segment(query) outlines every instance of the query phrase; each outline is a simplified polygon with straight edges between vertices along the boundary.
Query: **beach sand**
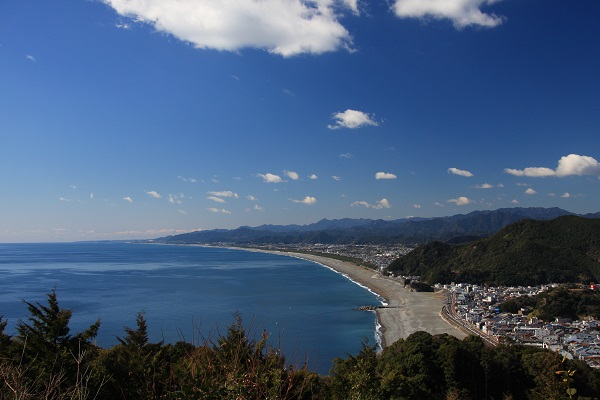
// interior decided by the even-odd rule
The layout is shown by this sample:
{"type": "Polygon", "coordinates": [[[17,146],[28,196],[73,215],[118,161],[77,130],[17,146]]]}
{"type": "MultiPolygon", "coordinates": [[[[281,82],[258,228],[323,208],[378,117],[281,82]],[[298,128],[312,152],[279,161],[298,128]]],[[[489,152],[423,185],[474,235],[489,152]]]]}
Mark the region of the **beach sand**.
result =
{"type": "Polygon", "coordinates": [[[326,257],[289,252],[268,251],[272,253],[301,258],[324,265],[336,271],[365,286],[385,299],[388,307],[376,309],[376,311],[382,334],[382,347],[387,347],[399,339],[404,338],[417,331],[426,331],[433,335],[447,333],[461,339],[467,335],[443,320],[439,314],[445,301],[445,295],[437,293],[412,292],[403,286],[403,283],[392,278],[385,277],[373,270],[350,263],[326,257]]]}

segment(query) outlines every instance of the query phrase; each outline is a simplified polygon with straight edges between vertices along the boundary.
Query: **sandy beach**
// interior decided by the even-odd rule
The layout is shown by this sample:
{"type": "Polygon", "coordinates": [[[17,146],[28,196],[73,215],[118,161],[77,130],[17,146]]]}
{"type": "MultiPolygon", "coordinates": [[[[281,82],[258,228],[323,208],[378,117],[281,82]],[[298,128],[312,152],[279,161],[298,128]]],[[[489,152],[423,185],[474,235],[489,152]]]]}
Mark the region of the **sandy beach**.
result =
{"type": "Polygon", "coordinates": [[[306,259],[326,266],[365,286],[385,299],[388,307],[377,309],[377,316],[382,330],[382,346],[385,347],[390,345],[400,338],[405,338],[416,331],[424,331],[434,334],[447,333],[461,339],[467,335],[446,322],[440,317],[440,312],[445,300],[445,296],[439,293],[426,293],[412,292],[408,289],[404,288],[402,283],[391,278],[385,277],[370,269],[362,267],[352,263],[321,256],[287,252],[269,251],[273,253],[306,259]]]}

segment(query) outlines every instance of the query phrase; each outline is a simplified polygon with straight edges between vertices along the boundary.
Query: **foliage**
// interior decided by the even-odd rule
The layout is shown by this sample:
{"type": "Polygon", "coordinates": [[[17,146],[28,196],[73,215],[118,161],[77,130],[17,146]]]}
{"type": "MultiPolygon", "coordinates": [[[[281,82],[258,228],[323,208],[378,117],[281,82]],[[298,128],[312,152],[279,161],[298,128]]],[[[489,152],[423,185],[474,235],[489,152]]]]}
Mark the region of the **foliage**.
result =
{"type": "Polygon", "coordinates": [[[335,359],[330,373],[331,379],[329,382],[329,397],[333,400],[369,400],[380,399],[382,395],[380,385],[380,380],[376,370],[377,366],[377,355],[374,347],[370,347],[367,342],[363,342],[363,348],[357,356],[350,355],[346,360],[339,358],[335,359]]]}
{"type": "Polygon", "coordinates": [[[98,320],[83,332],[71,335],[69,324],[72,314],[70,310],[59,308],[56,291],[52,290],[47,296],[47,305],[32,303],[24,301],[30,314],[26,322],[20,320],[17,325],[17,334],[11,341],[9,348],[10,358],[19,364],[20,369],[19,374],[23,374],[30,382],[31,391],[48,391],[52,387],[51,393],[57,394],[65,392],[78,383],[80,374],[94,354],[95,349],[92,343],[98,332],[100,321],[98,320]],[[52,385],[47,384],[52,381],[52,385]]]}
{"type": "Polygon", "coordinates": [[[417,332],[391,345],[379,353],[365,341],[359,354],[335,360],[329,376],[321,376],[310,371],[306,367],[295,368],[287,364],[279,350],[270,346],[265,332],[255,339],[251,328],[245,328],[238,314],[224,336],[195,345],[182,342],[173,344],[151,343],[148,338],[147,325],[143,313],[138,314],[135,329],[127,328],[116,346],[108,349],[99,349],[88,341],[98,329],[94,326],[82,333],[71,336],[68,327],[70,311],[59,308],[55,292],[50,292],[47,307],[39,304],[30,306],[30,324],[20,323],[18,336],[10,337],[4,334],[6,323],[0,319],[0,338],[9,350],[0,360],[0,399],[111,399],[331,399],[383,399],[542,399],[593,398],[600,393],[600,374],[581,362],[561,359],[556,354],[530,347],[513,346],[485,347],[481,339],[471,336],[463,340],[447,335],[431,335],[425,332],[417,332]],[[52,358],[44,349],[55,353],[53,365],[47,362],[52,358]],[[78,352],[72,352],[75,339],[78,344],[78,352]]]}
{"type": "Polygon", "coordinates": [[[410,283],[410,287],[413,289],[417,292],[434,292],[434,288],[431,286],[423,282],[414,282],[414,281],[410,283]]]}
{"type": "Polygon", "coordinates": [[[549,290],[534,297],[522,296],[505,301],[499,307],[502,312],[508,312],[515,313],[522,308],[527,308],[532,310],[531,315],[546,321],[550,321],[556,318],[569,318],[573,320],[589,318],[600,319],[600,292],[591,290],[586,288],[561,286],[549,290]]]}
{"type": "Polygon", "coordinates": [[[455,246],[439,242],[434,242],[417,248],[410,253],[392,262],[386,269],[390,272],[406,275],[420,275],[423,280],[429,283],[474,282],[495,286],[532,285],[556,282],[595,282],[600,280],[600,219],[590,219],[573,216],[566,216],[547,221],[521,220],[506,227],[491,237],[461,245],[455,246]]]}

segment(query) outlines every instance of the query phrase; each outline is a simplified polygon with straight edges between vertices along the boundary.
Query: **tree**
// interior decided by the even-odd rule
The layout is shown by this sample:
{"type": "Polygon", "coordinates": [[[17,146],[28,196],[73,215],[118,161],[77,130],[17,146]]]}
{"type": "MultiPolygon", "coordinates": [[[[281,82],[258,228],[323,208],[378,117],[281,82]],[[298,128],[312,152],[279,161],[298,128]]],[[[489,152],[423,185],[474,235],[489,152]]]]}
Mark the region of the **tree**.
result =
{"type": "Polygon", "coordinates": [[[29,323],[20,320],[17,325],[17,334],[15,338],[15,347],[19,349],[19,364],[27,367],[27,376],[34,386],[46,385],[50,381],[55,380],[61,376],[60,385],[56,385],[57,390],[75,386],[79,370],[85,366],[91,357],[88,353],[95,350],[95,346],[91,342],[97,335],[100,325],[100,319],[84,331],[73,336],[70,333],[69,323],[73,312],[68,309],[61,309],[58,302],[56,292],[54,288],[47,296],[47,306],[39,303],[31,303],[23,300],[29,311],[30,315],[27,319],[29,323]]]}
{"type": "Polygon", "coordinates": [[[124,327],[126,337],[117,337],[119,344],[101,354],[96,364],[99,370],[105,375],[110,376],[104,391],[109,394],[107,398],[138,399],[147,399],[158,398],[164,394],[166,382],[168,380],[169,368],[163,357],[162,341],[158,343],[149,343],[147,324],[143,313],[139,312],[136,319],[137,330],[129,327],[124,327]]]}
{"type": "Polygon", "coordinates": [[[334,364],[331,370],[331,379],[330,383],[331,397],[334,400],[338,399],[373,400],[381,398],[380,380],[376,370],[377,368],[377,355],[374,347],[368,345],[367,341],[363,341],[363,347],[357,356],[350,356],[345,360],[338,358],[334,360],[334,364]]]}
{"type": "Polygon", "coordinates": [[[8,353],[11,341],[11,337],[4,332],[5,328],[6,328],[7,322],[6,320],[3,320],[3,316],[0,316],[0,358],[8,357],[8,353]]]}

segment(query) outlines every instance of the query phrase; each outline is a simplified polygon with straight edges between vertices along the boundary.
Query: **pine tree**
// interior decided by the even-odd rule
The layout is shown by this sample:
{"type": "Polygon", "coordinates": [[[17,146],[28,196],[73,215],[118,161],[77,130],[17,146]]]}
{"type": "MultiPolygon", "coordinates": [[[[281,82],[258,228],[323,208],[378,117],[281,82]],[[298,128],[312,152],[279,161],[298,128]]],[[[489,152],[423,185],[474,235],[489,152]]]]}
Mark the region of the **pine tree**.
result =
{"type": "Polygon", "coordinates": [[[78,363],[86,353],[95,347],[91,342],[97,335],[100,325],[100,319],[84,331],[73,336],[70,333],[69,323],[73,312],[68,309],[61,309],[58,302],[56,292],[54,288],[47,296],[47,306],[39,303],[31,303],[23,300],[29,311],[28,323],[20,320],[17,325],[17,334],[15,338],[15,344],[19,352],[20,359],[19,364],[27,366],[31,381],[38,385],[44,385],[49,381],[59,376],[65,377],[61,383],[65,386],[75,384],[69,379],[76,376],[75,370],[79,367],[78,363]]]}

